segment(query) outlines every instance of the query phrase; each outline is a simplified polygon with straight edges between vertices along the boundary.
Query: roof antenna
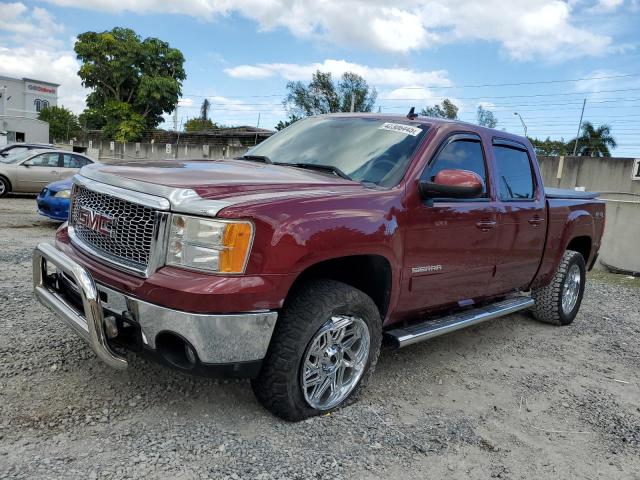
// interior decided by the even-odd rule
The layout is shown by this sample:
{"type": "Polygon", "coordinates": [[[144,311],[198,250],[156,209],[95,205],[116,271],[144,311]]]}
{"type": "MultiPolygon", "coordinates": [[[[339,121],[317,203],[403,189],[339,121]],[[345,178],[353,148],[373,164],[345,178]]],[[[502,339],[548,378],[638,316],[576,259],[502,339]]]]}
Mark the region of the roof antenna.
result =
{"type": "Polygon", "coordinates": [[[413,120],[419,116],[415,113],[415,107],[411,107],[410,111],[409,112],[406,116],[408,119],[413,120]]]}

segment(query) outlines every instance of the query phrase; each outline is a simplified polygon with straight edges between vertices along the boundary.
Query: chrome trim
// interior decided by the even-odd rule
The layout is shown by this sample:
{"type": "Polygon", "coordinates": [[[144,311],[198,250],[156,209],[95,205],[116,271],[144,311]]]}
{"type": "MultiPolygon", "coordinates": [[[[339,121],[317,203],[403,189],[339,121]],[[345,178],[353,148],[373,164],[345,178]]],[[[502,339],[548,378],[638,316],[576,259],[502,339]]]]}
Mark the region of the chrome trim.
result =
{"type": "Polygon", "coordinates": [[[145,272],[145,276],[148,277],[165,264],[166,255],[170,232],[170,223],[171,215],[163,212],[157,212],[152,242],[152,247],[150,252],[149,261],[145,272]]]}
{"type": "MultiPolygon", "coordinates": [[[[115,188],[116,192],[130,197],[118,197],[125,200],[149,206],[150,205],[134,198],[139,195],[142,200],[151,197],[159,197],[164,201],[162,210],[170,210],[175,212],[205,216],[215,216],[219,211],[236,203],[225,200],[210,200],[201,198],[194,190],[185,188],[173,187],[124,178],[116,174],[112,174],[98,170],[102,165],[83,167],[80,172],[74,176],[74,181],[90,181],[92,185],[104,185],[115,188]]],[[[94,186],[84,185],[92,190],[94,186]]]]}
{"type": "Polygon", "coordinates": [[[78,247],[81,251],[92,256],[114,268],[140,277],[147,278],[165,264],[166,253],[170,226],[169,222],[170,214],[163,212],[156,212],[156,216],[151,249],[148,263],[146,266],[133,262],[128,262],[120,257],[115,256],[94,247],[86,242],[76,235],[74,228],[70,223],[67,228],[69,236],[74,246],[78,247]]]}
{"type": "Polygon", "coordinates": [[[78,334],[87,341],[99,358],[113,368],[122,369],[126,368],[128,364],[126,359],[112,350],[108,345],[103,326],[103,311],[100,301],[98,291],[91,275],[87,270],[51,245],[46,243],[41,243],[35,248],[33,256],[33,280],[35,296],[42,304],[58,315],[78,334]],[[50,285],[46,282],[48,262],[50,263],[73,279],[79,291],[82,301],[84,312],[79,312],[71,305],[50,285]]]}
{"type": "Polygon", "coordinates": [[[173,310],[140,300],[95,282],[88,271],[65,254],[49,244],[41,243],[34,249],[33,262],[33,278],[35,295],[40,302],[59,316],[79,335],[88,342],[100,359],[112,367],[121,369],[127,367],[127,360],[110,350],[103,327],[103,309],[121,315],[125,310],[141,326],[143,343],[155,350],[157,334],[170,331],[181,336],[192,344],[201,362],[208,364],[216,364],[260,360],[266,355],[278,314],[274,311],[261,311],[233,314],[199,314],[173,310]],[[46,279],[47,263],[52,264],[75,282],[82,299],[84,312],[80,312],[65,299],[46,279]],[[100,300],[100,293],[106,294],[106,301],[100,300]]]}
{"type": "Polygon", "coordinates": [[[134,298],[101,284],[97,284],[98,291],[106,293],[107,300],[103,306],[117,314],[122,314],[122,305],[126,305],[128,310],[141,327],[144,344],[155,350],[157,335],[163,332],[177,333],[192,344],[201,362],[208,364],[216,364],[260,360],[266,355],[278,314],[274,311],[267,311],[232,314],[198,314],[169,309],[134,298]]]}
{"type": "Polygon", "coordinates": [[[402,328],[396,328],[385,332],[386,337],[390,338],[396,348],[401,348],[425,340],[486,321],[507,315],[532,307],[534,303],[533,299],[524,296],[509,299],[494,303],[485,307],[481,307],[444,317],[440,319],[402,328]]]}
{"type": "Polygon", "coordinates": [[[154,195],[126,189],[92,180],[77,173],[72,179],[73,183],[84,187],[88,189],[102,194],[111,196],[133,203],[143,205],[156,210],[170,210],[170,202],[165,198],[154,195]]]}

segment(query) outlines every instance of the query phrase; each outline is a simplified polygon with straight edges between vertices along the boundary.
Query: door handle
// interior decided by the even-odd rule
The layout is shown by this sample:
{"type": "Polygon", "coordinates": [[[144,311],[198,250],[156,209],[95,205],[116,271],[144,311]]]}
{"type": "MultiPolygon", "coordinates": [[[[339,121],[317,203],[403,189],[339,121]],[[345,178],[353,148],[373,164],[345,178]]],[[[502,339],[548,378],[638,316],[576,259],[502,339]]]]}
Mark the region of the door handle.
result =
{"type": "Polygon", "coordinates": [[[55,171],[50,171],[51,174],[55,174],[58,172],[54,170],[55,171]]]}
{"type": "Polygon", "coordinates": [[[482,231],[488,231],[492,229],[496,226],[497,222],[492,220],[482,220],[476,223],[476,227],[482,231]]]}
{"type": "Polygon", "coordinates": [[[538,227],[542,224],[543,220],[541,217],[537,216],[536,216],[532,218],[527,221],[534,227],[538,227]]]}

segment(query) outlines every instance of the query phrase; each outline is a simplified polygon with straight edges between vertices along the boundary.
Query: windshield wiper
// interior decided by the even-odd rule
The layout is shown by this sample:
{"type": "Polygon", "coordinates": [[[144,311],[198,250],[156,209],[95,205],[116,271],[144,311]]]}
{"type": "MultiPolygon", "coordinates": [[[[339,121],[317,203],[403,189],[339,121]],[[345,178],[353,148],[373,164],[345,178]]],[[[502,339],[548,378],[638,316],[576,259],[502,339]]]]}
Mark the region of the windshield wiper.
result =
{"type": "Polygon", "coordinates": [[[271,164],[273,163],[269,157],[262,155],[252,155],[248,154],[240,157],[235,158],[238,159],[243,159],[251,161],[256,161],[261,162],[267,164],[271,164]]]}
{"type": "Polygon", "coordinates": [[[274,164],[278,165],[291,166],[301,168],[312,169],[319,170],[332,173],[344,179],[348,180],[352,180],[352,178],[337,167],[330,165],[319,164],[309,163],[292,163],[280,162],[274,164]]]}

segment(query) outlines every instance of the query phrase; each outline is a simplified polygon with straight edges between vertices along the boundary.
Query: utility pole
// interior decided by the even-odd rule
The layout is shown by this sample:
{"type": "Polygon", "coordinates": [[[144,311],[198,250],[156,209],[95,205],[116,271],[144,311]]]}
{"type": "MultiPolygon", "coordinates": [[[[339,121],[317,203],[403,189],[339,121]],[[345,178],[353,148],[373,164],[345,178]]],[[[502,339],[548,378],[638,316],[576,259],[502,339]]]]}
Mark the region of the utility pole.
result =
{"type": "Polygon", "coordinates": [[[574,146],[573,156],[576,156],[578,140],[580,133],[583,117],[584,112],[586,104],[586,99],[585,97],[583,104],[582,110],[579,123],[578,130],[574,146]]]}
{"type": "Polygon", "coordinates": [[[178,106],[177,103],[174,112],[173,119],[174,127],[174,131],[178,131],[178,106]]]}
{"type": "Polygon", "coordinates": [[[350,112],[352,112],[353,114],[355,107],[355,98],[353,93],[352,92],[351,99],[351,105],[350,112]]]}
{"type": "MultiPolygon", "coordinates": [[[[260,111],[258,114],[258,118],[257,122],[256,129],[259,129],[260,121],[260,111]]],[[[258,131],[256,131],[256,134],[254,142],[254,147],[257,143],[258,135],[258,131]]]]}
{"type": "Polygon", "coordinates": [[[5,115],[7,115],[7,97],[6,99],[7,93],[7,88],[5,84],[0,90],[0,94],[2,109],[0,113],[0,114],[5,115]]]}

